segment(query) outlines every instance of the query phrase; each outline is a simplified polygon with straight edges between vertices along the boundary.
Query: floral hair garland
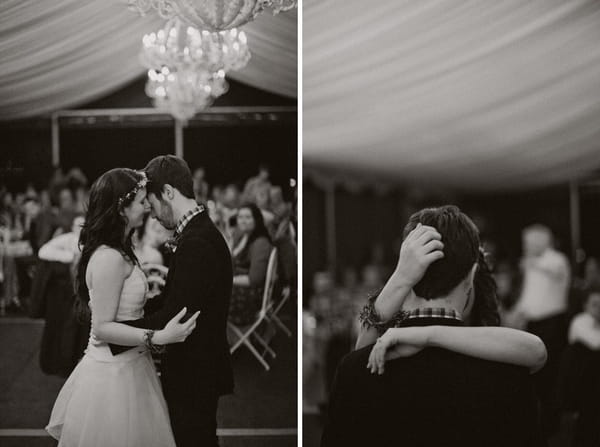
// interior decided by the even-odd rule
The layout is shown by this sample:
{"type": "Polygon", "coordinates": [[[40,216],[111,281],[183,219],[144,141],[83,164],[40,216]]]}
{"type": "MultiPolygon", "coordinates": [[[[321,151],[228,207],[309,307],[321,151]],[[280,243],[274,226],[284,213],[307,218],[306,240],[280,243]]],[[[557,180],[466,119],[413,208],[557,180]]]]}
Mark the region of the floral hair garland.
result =
{"type": "Polygon", "coordinates": [[[135,196],[142,188],[145,188],[148,182],[148,179],[145,173],[141,171],[135,171],[142,176],[142,179],[136,183],[132,190],[131,190],[123,196],[118,199],[118,208],[122,207],[123,203],[127,201],[131,198],[135,196]]]}

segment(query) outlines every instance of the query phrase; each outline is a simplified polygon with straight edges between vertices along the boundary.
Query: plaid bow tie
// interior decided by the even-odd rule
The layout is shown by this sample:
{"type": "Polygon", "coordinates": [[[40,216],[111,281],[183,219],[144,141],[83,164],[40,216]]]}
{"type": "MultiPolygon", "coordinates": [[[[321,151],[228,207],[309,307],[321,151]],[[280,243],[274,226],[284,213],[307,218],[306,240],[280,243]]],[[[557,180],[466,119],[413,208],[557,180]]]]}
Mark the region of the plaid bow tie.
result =
{"type": "Polygon", "coordinates": [[[179,242],[179,235],[175,235],[166,241],[165,244],[166,248],[170,250],[173,254],[176,250],[179,242]]]}

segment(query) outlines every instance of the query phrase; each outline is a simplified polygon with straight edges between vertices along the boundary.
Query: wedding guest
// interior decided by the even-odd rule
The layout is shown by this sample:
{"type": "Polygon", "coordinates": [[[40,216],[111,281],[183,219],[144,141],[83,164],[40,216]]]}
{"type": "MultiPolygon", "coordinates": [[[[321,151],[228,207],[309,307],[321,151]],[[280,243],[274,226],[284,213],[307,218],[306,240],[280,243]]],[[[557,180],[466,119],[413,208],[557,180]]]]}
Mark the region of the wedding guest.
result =
{"type": "Polygon", "coordinates": [[[207,203],[209,196],[209,186],[205,178],[205,170],[203,167],[199,167],[194,170],[193,177],[193,188],[196,201],[203,204],[207,203]]]}
{"type": "Polygon", "coordinates": [[[158,222],[147,215],[143,224],[135,231],[133,241],[134,251],[143,269],[145,264],[154,264],[163,265],[164,263],[163,254],[157,249],[161,244],[158,239],[158,235],[153,227],[158,222]]]}
{"type": "Polygon", "coordinates": [[[568,340],[570,344],[581,343],[589,349],[596,351],[600,351],[600,288],[595,288],[590,291],[582,313],[578,314],[571,322],[568,335],[568,340]]]}
{"type": "Polygon", "coordinates": [[[262,163],[259,166],[259,171],[257,175],[248,179],[244,187],[242,195],[242,200],[254,202],[256,195],[256,188],[265,184],[270,186],[270,172],[269,168],[266,164],[262,163]]]}
{"type": "Polygon", "coordinates": [[[238,187],[233,183],[226,185],[224,190],[221,202],[222,216],[224,222],[228,227],[234,225],[236,221],[236,217],[240,203],[240,195],[238,187]]]}
{"type": "Polygon", "coordinates": [[[28,238],[28,228],[24,227],[31,224],[26,218],[24,207],[25,196],[21,192],[14,199],[12,193],[6,193],[2,199],[2,204],[0,208],[0,251],[3,285],[3,295],[0,299],[0,314],[4,314],[6,310],[22,310],[19,272],[21,260],[31,256],[32,250],[28,238]]]}
{"type": "Polygon", "coordinates": [[[59,262],[65,264],[72,264],[77,261],[81,253],[79,245],[79,237],[84,221],[84,216],[77,216],[73,221],[71,231],[66,233],[61,234],[55,237],[43,245],[38,252],[38,257],[43,260],[59,262]]]}
{"type": "Polygon", "coordinates": [[[290,212],[290,208],[289,204],[285,202],[282,187],[274,185],[270,187],[269,194],[269,201],[270,209],[273,214],[278,221],[288,216],[290,212]]]}
{"type": "Polygon", "coordinates": [[[240,233],[239,239],[234,246],[232,254],[234,266],[233,289],[230,307],[230,319],[234,324],[243,325],[252,321],[261,305],[263,288],[267,272],[268,262],[272,247],[271,239],[263,221],[261,212],[255,204],[246,204],[240,207],[237,216],[237,227],[240,233]]]}
{"type": "Polygon", "coordinates": [[[383,287],[383,278],[381,275],[382,270],[380,266],[376,265],[368,264],[362,270],[360,288],[364,297],[375,292],[383,287]]]}
{"type": "Polygon", "coordinates": [[[600,426],[597,419],[600,414],[600,401],[598,397],[600,393],[600,288],[596,287],[589,290],[587,298],[584,304],[584,310],[574,318],[570,325],[568,337],[569,345],[563,353],[558,391],[558,401],[563,409],[575,411],[577,415],[574,431],[572,446],[577,447],[594,447],[600,445],[600,426]]]}
{"type": "Polygon", "coordinates": [[[77,213],[74,191],[65,186],[58,191],[58,208],[55,215],[56,221],[56,230],[62,232],[68,232],[71,228],[73,220],[77,213]]]}
{"type": "Polygon", "coordinates": [[[254,189],[254,194],[252,202],[255,203],[262,213],[265,224],[268,228],[272,229],[274,225],[275,218],[275,214],[270,210],[270,183],[262,183],[257,185],[254,189]]]}
{"type": "Polygon", "coordinates": [[[313,319],[310,343],[312,364],[311,389],[313,404],[322,405],[327,401],[332,378],[331,373],[331,364],[328,364],[328,346],[333,335],[342,328],[349,323],[345,315],[339,315],[338,294],[332,274],[328,270],[314,273],[312,284],[313,292],[308,302],[308,310],[313,319]]]}
{"type": "Polygon", "coordinates": [[[323,393],[321,387],[323,382],[320,372],[320,360],[318,356],[318,347],[319,341],[316,336],[316,331],[317,325],[315,316],[308,310],[304,309],[302,315],[302,368],[303,390],[303,414],[318,414],[319,410],[319,406],[322,402],[323,393]]]}
{"type": "Polygon", "coordinates": [[[567,257],[553,247],[553,236],[549,228],[538,224],[523,229],[523,256],[521,263],[523,278],[522,292],[515,306],[515,314],[527,331],[540,337],[547,347],[548,359],[544,368],[536,375],[537,387],[542,409],[542,425],[548,437],[559,427],[559,415],[555,408],[554,400],[560,357],[562,351],[566,344],[566,314],[568,307],[568,295],[570,284],[570,267],[567,257]]]}
{"type": "Polygon", "coordinates": [[[67,187],[58,185],[51,186],[55,189],[56,194],[51,196],[53,206],[42,210],[35,220],[35,232],[32,243],[34,251],[39,249],[43,244],[59,234],[69,232],[72,226],[73,219],[77,214],[74,193],[67,187]]]}
{"type": "Polygon", "coordinates": [[[583,276],[582,278],[574,278],[573,283],[572,291],[569,297],[569,315],[573,317],[583,311],[584,305],[590,290],[600,287],[600,266],[596,257],[588,257],[585,262],[583,276]]]}
{"type": "Polygon", "coordinates": [[[76,188],[74,192],[74,198],[75,200],[74,209],[77,214],[84,214],[86,210],[89,197],[89,190],[85,186],[81,185],[76,188]]]}

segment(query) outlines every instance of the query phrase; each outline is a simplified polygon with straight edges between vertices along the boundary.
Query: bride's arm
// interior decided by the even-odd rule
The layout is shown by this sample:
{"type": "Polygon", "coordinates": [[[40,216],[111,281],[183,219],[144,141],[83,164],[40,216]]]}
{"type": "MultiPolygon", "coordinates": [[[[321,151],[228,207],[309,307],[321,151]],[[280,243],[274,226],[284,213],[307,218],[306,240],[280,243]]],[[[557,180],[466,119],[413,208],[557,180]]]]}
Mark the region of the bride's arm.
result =
{"type": "MultiPolygon", "coordinates": [[[[412,285],[406,284],[401,276],[394,272],[379,294],[375,302],[375,309],[383,322],[392,318],[394,314],[400,310],[404,302],[412,290],[412,285]]],[[[357,340],[355,349],[359,349],[375,342],[379,335],[378,331],[374,328],[361,325],[357,340]]]]}
{"type": "MultiPolygon", "coordinates": [[[[94,292],[94,308],[92,314],[92,334],[96,340],[127,346],[135,346],[143,344],[146,330],[132,327],[115,321],[124,282],[129,273],[130,267],[116,250],[107,249],[99,252],[94,256],[94,266],[91,278],[92,287],[94,292]]],[[[160,345],[184,341],[187,336],[194,329],[199,311],[183,324],[179,324],[179,320],[185,315],[185,308],[177,315],[162,329],[155,332],[152,338],[153,343],[160,345]]]]}
{"type": "MultiPolygon", "coordinates": [[[[401,309],[403,304],[412,292],[412,288],[423,276],[430,264],[443,257],[441,236],[434,227],[418,224],[416,228],[410,232],[402,244],[398,262],[396,268],[377,298],[374,304],[375,310],[382,321],[388,321],[401,309]]],[[[375,328],[362,325],[360,330],[355,349],[359,349],[375,342],[379,334],[375,328]]]]}
{"type": "Polygon", "coordinates": [[[372,351],[369,362],[372,372],[382,372],[386,360],[411,355],[426,347],[438,347],[462,354],[487,360],[527,367],[532,374],[543,367],[547,358],[546,347],[540,338],[532,334],[511,328],[499,327],[469,327],[429,326],[425,327],[391,328],[380,339],[372,351]]]}

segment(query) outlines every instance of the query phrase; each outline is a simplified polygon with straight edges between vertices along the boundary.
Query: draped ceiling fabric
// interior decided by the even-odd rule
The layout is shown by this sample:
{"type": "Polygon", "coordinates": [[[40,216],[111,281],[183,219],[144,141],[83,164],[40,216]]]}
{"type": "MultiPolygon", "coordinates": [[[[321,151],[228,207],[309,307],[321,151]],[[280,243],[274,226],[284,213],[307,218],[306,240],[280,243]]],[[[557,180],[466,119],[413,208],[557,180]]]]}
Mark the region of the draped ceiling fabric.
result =
{"type": "Polygon", "coordinates": [[[372,4],[359,0],[305,0],[303,15],[303,151],[306,174],[325,171],[329,177],[336,171],[395,181],[433,183],[459,188],[493,189],[502,188],[528,188],[580,178],[600,168],[600,2],[596,0],[473,0],[467,1],[433,0],[406,1],[382,0],[372,4]]]}
{"type": "MultiPolygon", "coordinates": [[[[123,0],[1,0],[0,6],[0,120],[29,117],[70,107],[90,101],[114,91],[146,72],[138,60],[143,35],[161,28],[165,21],[153,13],[142,17],[128,10],[123,0]]],[[[230,74],[231,78],[269,92],[296,98],[297,57],[297,12],[291,11],[274,17],[267,13],[243,27],[247,35],[252,58],[245,69],[230,74]]]]}

